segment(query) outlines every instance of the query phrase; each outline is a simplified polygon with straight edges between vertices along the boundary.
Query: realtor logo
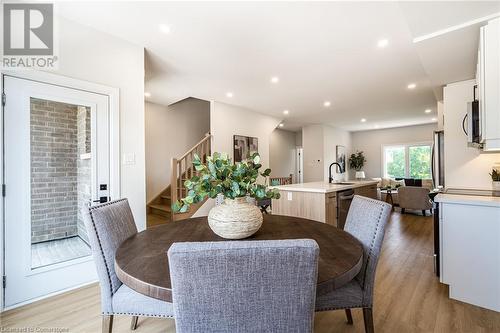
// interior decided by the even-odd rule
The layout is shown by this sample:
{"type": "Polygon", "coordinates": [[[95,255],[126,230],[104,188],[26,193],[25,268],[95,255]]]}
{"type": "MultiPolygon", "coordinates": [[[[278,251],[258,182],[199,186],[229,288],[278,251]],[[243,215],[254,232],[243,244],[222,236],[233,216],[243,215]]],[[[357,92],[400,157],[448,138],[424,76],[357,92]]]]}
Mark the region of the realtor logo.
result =
{"type": "Polygon", "coordinates": [[[54,68],[54,63],[57,59],[54,54],[54,11],[53,4],[49,3],[4,3],[3,8],[3,49],[2,68],[54,68]]]}

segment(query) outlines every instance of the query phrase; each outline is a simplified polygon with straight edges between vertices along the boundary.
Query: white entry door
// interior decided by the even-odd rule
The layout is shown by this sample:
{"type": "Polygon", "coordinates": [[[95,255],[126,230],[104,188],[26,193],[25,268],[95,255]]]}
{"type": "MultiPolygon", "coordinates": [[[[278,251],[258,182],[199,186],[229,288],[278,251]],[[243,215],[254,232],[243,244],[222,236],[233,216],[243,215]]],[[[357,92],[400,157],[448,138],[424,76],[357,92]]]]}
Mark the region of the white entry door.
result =
{"type": "Polygon", "coordinates": [[[296,172],[297,176],[296,181],[298,183],[303,183],[303,148],[301,147],[297,147],[296,150],[296,172]]]}
{"type": "Polygon", "coordinates": [[[4,108],[4,138],[5,230],[4,234],[5,254],[5,307],[12,307],[96,280],[97,276],[80,210],[91,202],[108,201],[110,192],[109,96],[10,76],[4,76],[4,89],[6,100],[4,108]]]}

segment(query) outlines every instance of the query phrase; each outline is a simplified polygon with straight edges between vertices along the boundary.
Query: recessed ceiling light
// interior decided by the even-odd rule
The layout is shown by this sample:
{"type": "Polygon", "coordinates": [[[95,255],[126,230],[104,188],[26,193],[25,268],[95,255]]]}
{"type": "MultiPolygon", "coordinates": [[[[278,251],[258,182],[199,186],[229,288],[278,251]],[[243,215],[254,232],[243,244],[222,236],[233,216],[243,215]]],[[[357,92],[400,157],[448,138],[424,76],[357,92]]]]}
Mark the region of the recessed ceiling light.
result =
{"type": "Polygon", "coordinates": [[[275,83],[275,84],[279,82],[279,77],[275,76],[274,76],[272,77],[271,77],[270,81],[271,83],[275,83]]]}
{"type": "Polygon", "coordinates": [[[433,111],[431,109],[427,109],[426,108],[425,113],[430,113],[433,111]]]}
{"type": "Polygon", "coordinates": [[[146,97],[151,97],[151,93],[149,92],[145,92],[144,95],[146,97]]]}
{"type": "Polygon", "coordinates": [[[283,114],[288,115],[289,114],[289,110],[285,110],[284,109],[283,114]]]}
{"type": "Polygon", "coordinates": [[[367,121],[364,117],[363,119],[362,117],[361,122],[366,122],[367,121]]]}
{"type": "Polygon", "coordinates": [[[388,44],[388,40],[386,39],[382,39],[378,41],[377,45],[379,48],[383,48],[387,46],[388,44]]]}
{"type": "Polygon", "coordinates": [[[407,88],[409,89],[413,89],[416,88],[416,84],[415,83],[412,83],[408,84],[407,88]]]}
{"type": "Polygon", "coordinates": [[[330,107],[331,106],[331,102],[329,101],[325,101],[323,104],[324,107],[330,107]]]}
{"type": "Polygon", "coordinates": [[[164,33],[165,34],[169,34],[171,31],[170,27],[168,25],[164,24],[160,24],[159,27],[160,32],[164,33]]]}
{"type": "Polygon", "coordinates": [[[227,92],[226,95],[226,97],[231,98],[233,97],[233,93],[231,92],[227,92]]]}
{"type": "Polygon", "coordinates": [[[284,127],[284,125],[285,124],[281,123],[280,122],[279,127],[284,127]]]}
{"type": "Polygon", "coordinates": [[[437,119],[436,118],[432,118],[431,121],[437,121],[437,119]]]}

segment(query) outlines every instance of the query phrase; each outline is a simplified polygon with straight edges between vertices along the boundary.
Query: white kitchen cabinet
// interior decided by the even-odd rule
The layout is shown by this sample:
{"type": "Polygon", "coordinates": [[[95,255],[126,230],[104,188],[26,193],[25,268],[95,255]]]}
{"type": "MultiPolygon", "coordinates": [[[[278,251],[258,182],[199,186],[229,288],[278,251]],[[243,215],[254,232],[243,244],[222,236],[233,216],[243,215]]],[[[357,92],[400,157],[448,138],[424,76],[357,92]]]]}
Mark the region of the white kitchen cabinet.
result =
{"type": "Polygon", "coordinates": [[[481,140],[483,144],[483,149],[487,151],[492,150],[500,150],[500,18],[488,22],[488,24],[480,29],[480,39],[479,44],[477,73],[478,93],[480,114],[481,140]]]}
{"type": "Polygon", "coordinates": [[[437,199],[440,203],[440,254],[441,282],[449,285],[449,297],[461,301],[496,311],[500,311],[500,198],[472,197],[453,195],[444,195],[440,194],[437,199]]]}

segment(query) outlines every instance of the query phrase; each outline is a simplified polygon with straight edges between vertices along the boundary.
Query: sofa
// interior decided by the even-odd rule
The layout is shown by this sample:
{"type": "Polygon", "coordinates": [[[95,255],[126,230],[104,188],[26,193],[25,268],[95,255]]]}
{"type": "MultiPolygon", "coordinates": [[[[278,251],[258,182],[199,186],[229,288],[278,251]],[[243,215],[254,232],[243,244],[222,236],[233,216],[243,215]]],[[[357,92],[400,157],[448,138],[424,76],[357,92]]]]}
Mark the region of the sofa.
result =
{"type": "MultiPolygon", "coordinates": [[[[401,208],[402,214],[407,209],[423,211],[422,212],[425,216],[425,212],[432,209],[432,205],[429,200],[428,194],[432,188],[432,180],[407,178],[397,178],[393,179],[387,178],[373,178],[379,181],[379,188],[385,188],[389,186],[393,188],[398,187],[397,193],[393,192],[392,194],[393,205],[401,208]]],[[[387,195],[379,191],[379,200],[386,201],[387,195]]]]}

